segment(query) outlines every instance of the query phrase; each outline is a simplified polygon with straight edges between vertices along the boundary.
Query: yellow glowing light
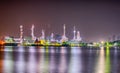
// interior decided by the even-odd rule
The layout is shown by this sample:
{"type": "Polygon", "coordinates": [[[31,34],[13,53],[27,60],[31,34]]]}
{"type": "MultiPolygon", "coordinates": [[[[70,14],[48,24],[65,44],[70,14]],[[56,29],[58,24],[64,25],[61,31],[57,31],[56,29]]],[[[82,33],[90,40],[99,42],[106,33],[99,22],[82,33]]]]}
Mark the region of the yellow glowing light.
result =
{"type": "Polygon", "coordinates": [[[45,44],[45,40],[40,40],[40,44],[44,45],[45,44]]]}
{"type": "Polygon", "coordinates": [[[104,41],[101,41],[102,44],[104,44],[104,41]]]}

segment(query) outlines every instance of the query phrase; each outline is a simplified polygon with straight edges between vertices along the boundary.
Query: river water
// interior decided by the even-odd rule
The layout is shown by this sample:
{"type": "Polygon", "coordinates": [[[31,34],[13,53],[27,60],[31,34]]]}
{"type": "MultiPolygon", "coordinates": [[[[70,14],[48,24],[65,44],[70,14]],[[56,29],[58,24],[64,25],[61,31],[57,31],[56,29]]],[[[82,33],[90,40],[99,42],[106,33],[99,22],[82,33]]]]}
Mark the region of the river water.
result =
{"type": "Polygon", "coordinates": [[[14,47],[6,46],[4,47],[0,47],[0,73],[120,73],[120,49],[118,48],[90,48],[72,47],[36,47],[32,46],[26,47],[20,46],[14,47]]]}

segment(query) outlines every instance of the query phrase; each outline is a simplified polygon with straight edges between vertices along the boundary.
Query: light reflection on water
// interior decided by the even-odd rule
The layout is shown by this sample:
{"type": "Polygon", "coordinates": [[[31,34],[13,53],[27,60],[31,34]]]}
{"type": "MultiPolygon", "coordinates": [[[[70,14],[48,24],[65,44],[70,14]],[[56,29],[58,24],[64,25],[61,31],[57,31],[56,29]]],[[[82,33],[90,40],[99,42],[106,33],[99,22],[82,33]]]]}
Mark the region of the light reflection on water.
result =
{"type": "MultiPolygon", "coordinates": [[[[9,53],[8,50],[6,50],[6,49],[9,49],[7,48],[4,50],[8,52],[4,52],[4,55],[3,56],[5,57],[3,58],[3,72],[5,72],[5,73],[13,73],[14,72],[14,63],[16,63],[13,61],[13,53],[11,52],[11,50],[10,51],[9,53]]],[[[11,48],[10,49],[11,49],[11,48]]]]}
{"type": "Polygon", "coordinates": [[[58,72],[63,73],[67,73],[67,60],[65,59],[67,59],[65,54],[67,53],[66,49],[63,47],[61,47],[60,54],[61,52],[60,56],[59,60],[60,58],[58,66],[59,68],[58,67],[58,72]]]}
{"type": "Polygon", "coordinates": [[[25,61],[24,56],[24,52],[23,54],[24,49],[20,48],[17,49],[23,49],[18,51],[21,51],[17,54],[20,56],[18,56],[16,61],[15,62],[15,66],[17,73],[21,73],[25,72],[26,64],[24,61],[25,61]]]}
{"type": "Polygon", "coordinates": [[[72,49],[71,47],[71,54],[72,52],[71,56],[70,61],[68,72],[69,73],[82,73],[82,70],[81,72],[82,68],[81,55],[77,55],[81,53],[81,49],[77,47],[73,47],[72,49]]]}
{"type": "Polygon", "coordinates": [[[1,51],[0,60],[0,73],[118,73],[119,71],[120,63],[119,55],[120,57],[120,49],[113,48],[109,48],[91,49],[87,48],[73,47],[32,47],[34,46],[26,47],[21,46],[17,47],[0,47],[0,53],[1,51]]]}
{"type": "Polygon", "coordinates": [[[104,50],[103,46],[100,50],[97,61],[96,62],[95,73],[105,73],[105,57],[104,50]]]}

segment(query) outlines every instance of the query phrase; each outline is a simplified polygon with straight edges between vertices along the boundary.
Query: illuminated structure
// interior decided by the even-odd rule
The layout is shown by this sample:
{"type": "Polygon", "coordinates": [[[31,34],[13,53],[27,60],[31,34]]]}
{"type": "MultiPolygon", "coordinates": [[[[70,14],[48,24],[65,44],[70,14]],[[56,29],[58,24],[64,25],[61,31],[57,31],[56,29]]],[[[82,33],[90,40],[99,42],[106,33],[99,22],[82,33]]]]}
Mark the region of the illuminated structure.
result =
{"type": "Polygon", "coordinates": [[[80,42],[82,39],[80,35],[80,32],[78,30],[76,35],[76,30],[74,25],[73,35],[73,39],[71,40],[75,42],[80,42]]]}
{"type": "Polygon", "coordinates": [[[42,32],[42,36],[40,38],[41,40],[45,40],[45,33],[43,29],[42,32]]]}
{"type": "Polygon", "coordinates": [[[82,39],[81,38],[80,33],[78,30],[77,33],[74,25],[74,27],[73,34],[74,32],[73,36],[74,35],[72,40],[68,41],[68,38],[66,36],[66,27],[64,23],[63,28],[63,35],[62,36],[58,35],[57,36],[56,34],[54,39],[54,35],[52,32],[51,34],[48,38],[46,37],[45,36],[45,32],[46,31],[42,30],[40,38],[37,38],[37,40],[34,34],[34,30],[35,28],[34,24],[32,24],[31,31],[31,38],[27,37],[23,38],[23,27],[21,24],[19,28],[20,28],[20,36],[18,38],[6,37],[5,42],[8,43],[16,43],[20,45],[35,45],[33,44],[37,45],[35,44],[39,45],[37,44],[42,45],[52,45],[50,44],[54,45],[52,44],[56,45],[57,43],[57,47],[59,44],[59,47],[62,43],[62,45],[79,44],[82,39]]]}
{"type": "Polygon", "coordinates": [[[78,32],[77,30],[77,36],[76,41],[81,41],[82,40],[80,34],[79,30],[78,32]]]}
{"type": "Polygon", "coordinates": [[[34,23],[31,28],[31,32],[32,40],[35,40],[36,39],[34,35],[34,23]]]}
{"type": "Polygon", "coordinates": [[[51,41],[55,41],[54,36],[54,35],[55,34],[51,33],[50,41],[53,42],[51,41]]]}
{"type": "Polygon", "coordinates": [[[20,25],[20,43],[23,43],[23,27],[24,26],[20,25]]]}
{"type": "Polygon", "coordinates": [[[64,23],[63,29],[63,33],[62,37],[61,42],[65,42],[69,40],[68,39],[66,36],[66,30],[65,32],[66,28],[65,24],[64,23]]]}
{"type": "Polygon", "coordinates": [[[12,37],[6,36],[5,35],[4,41],[7,43],[13,43],[14,42],[12,37]]]}
{"type": "Polygon", "coordinates": [[[76,38],[76,32],[75,27],[74,25],[74,29],[73,33],[74,33],[73,39],[75,42],[76,38]]]}
{"type": "Polygon", "coordinates": [[[7,44],[6,43],[10,45],[12,44],[10,43],[14,44],[23,45],[37,45],[35,44],[40,45],[44,45],[42,46],[47,45],[47,46],[49,45],[53,45],[57,46],[55,45],[59,46],[63,45],[67,46],[65,45],[76,46],[82,46],[80,45],[87,46],[91,46],[89,47],[93,46],[102,47],[107,47],[105,46],[110,47],[120,47],[120,42],[117,38],[117,41],[113,41],[115,40],[108,42],[110,41],[104,42],[103,41],[101,42],[95,43],[97,42],[90,43],[86,43],[82,42],[82,37],[81,39],[80,31],[76,31],[75,27],[74,25],[73,35],[73,39],[68,41],[68,38],[66,36],[66,27],[64,23],[63,28],[63,34],[62,36],[58,35],[57,36],[56,34],[54,39],[54,35],[52,32],[51,34],[50,38],[49,36],[47,40],[45,37],[45,32],[46,31],[42,30],[42,34],[41,37],[36,39],[36,37],[34,35],[34,23],[31,28],[31,35],[32,39],[28,37],[25,37],[24,39],[23,34],[23,26],[21,25],[19,26],[20,30],[20,36],[18,38],[7,36],[8,37],[4,37],[4,40],[0,40],[0,44],[5,44],[3,43],[7,44]]]}

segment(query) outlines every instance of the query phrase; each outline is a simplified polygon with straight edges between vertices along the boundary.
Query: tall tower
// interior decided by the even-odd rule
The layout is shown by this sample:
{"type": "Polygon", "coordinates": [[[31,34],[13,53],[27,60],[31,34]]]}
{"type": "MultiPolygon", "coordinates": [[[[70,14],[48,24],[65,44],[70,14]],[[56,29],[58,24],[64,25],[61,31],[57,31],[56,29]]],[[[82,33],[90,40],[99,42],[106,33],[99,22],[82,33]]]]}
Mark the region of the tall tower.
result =
{"type": "Polygon", "coordinates": [[[81,41],[82,40],[80,34],[79,30],[78,32],[77,30],[77,37],[76,41],[81,41]]]}
{"type": "Polygon", "coordinates": [[[23,27],[24,26],[20,25],[20,43],[24,42],[23,41],[23,27]]]}
{"type": "Polygon", "coordinates": [[[76,30],[74,25],[73,35],[74,33],[73,40],[76,40],[76,30]]]}
{"type": "Polygon", "coordinates": [[[55,34],[51,33],[50,41],[55,41],[54,36],[54,35],[55,34]]]}
{"type": "Polygon", "coordinates": [[[65,34],[66,30],[65,32],[66,28],[65,24],[64,23],[63,30],[64,28],[63,36],[66,36],[66,32],[65,34]]]}
{"type": "Polygon", "coordinates": [[[65,32],[66,28],[65,23],[63,26],[63,33],[62,37],[61,42],[68,41],[68,38],[66,36],[66,30],[65,32]]]}
{"type": "Polygon", "coordinates": [[[45,33],[43,29],[42,32],[42,36],[39,38],[44,40],[45,38],[45,33]]]}
{"type": "Polygon", "coordinates": [[[35,40],[34,31],[34,23],[31,28],[31,32],[32,40],[35,40]]]}

